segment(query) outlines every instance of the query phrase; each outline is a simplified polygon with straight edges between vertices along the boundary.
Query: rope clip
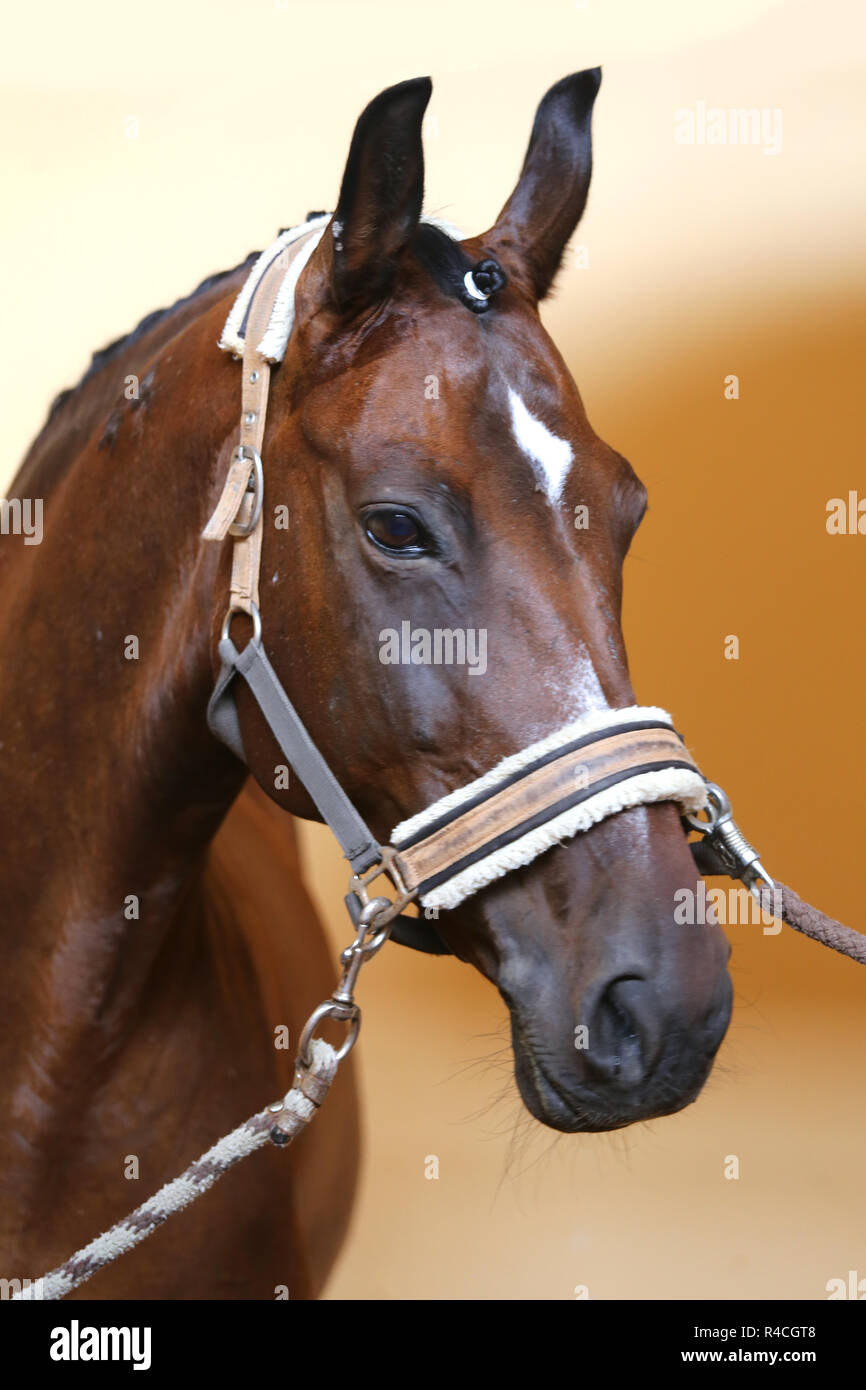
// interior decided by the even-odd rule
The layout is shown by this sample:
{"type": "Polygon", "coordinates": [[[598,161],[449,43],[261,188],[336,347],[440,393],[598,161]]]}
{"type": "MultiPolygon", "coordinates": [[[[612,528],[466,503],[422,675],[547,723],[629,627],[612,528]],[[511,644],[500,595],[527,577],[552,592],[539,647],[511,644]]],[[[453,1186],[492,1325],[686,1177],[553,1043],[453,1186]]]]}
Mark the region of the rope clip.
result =
{"type": "Polygon", "coordinates": [[[745,837],[733,819],[728,795],[716,784],[707,781],[708,802],[704,812],[706,819],[702,820],[692,813],[684,818],[689,828],[702,835],[723,864],[730,876],[743,882],[760,902],[759,883],[775,891],[776,885],[763,866],[758,852],[745,837]]]}

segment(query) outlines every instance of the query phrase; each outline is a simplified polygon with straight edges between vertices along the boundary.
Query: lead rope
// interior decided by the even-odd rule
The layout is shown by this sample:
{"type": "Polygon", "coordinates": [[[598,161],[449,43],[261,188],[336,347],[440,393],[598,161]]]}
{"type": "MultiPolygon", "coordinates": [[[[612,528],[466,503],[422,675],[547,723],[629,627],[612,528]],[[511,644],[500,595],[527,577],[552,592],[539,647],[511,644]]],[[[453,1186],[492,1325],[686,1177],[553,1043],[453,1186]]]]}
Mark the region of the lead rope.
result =
{"type": "Polygon", "coordinates": [[[789,887],[776,881],[775,890],[759,889],[759,900],[764,910],[778,917],[794,930],[802,933],[861,964],[866,964],[866,935],[855,930],[837,921],[805,902],[789,887]]]}
{"type": "Polygon", "coordinates": [[[360,1029],[361,1011],[354,999],[354,988],[362,965],[376,953],[388,938],[391,923],[378,927],[377,919],[390,904],[386,898],[373,898],[361,913],[354,942],[341,953],[342,975],[334,994],[314,1010],[301,1033],[292,1088],[277,1102],[260,1111],[223,1138],[135,1210],[47,1274],[13,1294],[13,1301],[60,1300],[120,1256],[141,1243],[172,1215],[184,1209],[204,1193],[233,1166],[269,1141],[279,1147],[287,1147],[313,1118],[329,1090],[340,1063],[353,1048],[360,1029]],[[314,1035],[318,1023],[326,1017],[349,1024],[349,1033],[339,1050],[314,1035]]]}
{"type": "Polygon", "coordinates": [[[861,964],[866,964],[866,935],[846,926],[806,903],[788,886],[772,879],[762,865],[758,852],[746,839],[733,819],[729,800],[725,792],[714,783],[707,782],[706,820],[691,815],[683,818],[684,829],[697,831],[702,838],[690,846],[698,870],[702,875],[725,876],[744,882],[769,916],[777,918],[795,930],[844,955],[861,964]]]}
{"type": "Polygon", "coordinates": [[[311,1065],[300,1082],[287,1093],[283,1100],[258,1113],[223,1138],[129,1215],[89,1243],[58,1267],[12,1296],[16,1300],[60,1300],[91,1278],[93,1274],[142,1242],[172,1215],[188,1206],[206,1191],[234,1165],[269,1141],[288,1145],[309,1122],[328,1089],[337,1069],[337,1054],[325,1041],[315,1040],[311,1065]]]}

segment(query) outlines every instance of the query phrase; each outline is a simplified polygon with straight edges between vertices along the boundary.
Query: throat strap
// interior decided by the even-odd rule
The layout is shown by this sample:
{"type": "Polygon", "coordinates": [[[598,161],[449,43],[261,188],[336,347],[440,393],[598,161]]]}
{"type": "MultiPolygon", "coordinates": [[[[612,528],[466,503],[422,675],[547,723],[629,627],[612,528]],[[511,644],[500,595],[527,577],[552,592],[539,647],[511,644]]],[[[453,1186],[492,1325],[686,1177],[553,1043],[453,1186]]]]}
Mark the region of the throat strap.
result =
{"type": "Polygon", "coordinates": [[[356,874],[363,874],[381,860],[381,848],[319,752],[290,701],[259,640],[253,638],[240,653],[227,636],[219,644],[222,670],[208,707],[208,723],[213,733],[244,759],[242,739],[231,683],[236,673],[246,681],[285,758],[339,842],[345,856],[356,874]]]}

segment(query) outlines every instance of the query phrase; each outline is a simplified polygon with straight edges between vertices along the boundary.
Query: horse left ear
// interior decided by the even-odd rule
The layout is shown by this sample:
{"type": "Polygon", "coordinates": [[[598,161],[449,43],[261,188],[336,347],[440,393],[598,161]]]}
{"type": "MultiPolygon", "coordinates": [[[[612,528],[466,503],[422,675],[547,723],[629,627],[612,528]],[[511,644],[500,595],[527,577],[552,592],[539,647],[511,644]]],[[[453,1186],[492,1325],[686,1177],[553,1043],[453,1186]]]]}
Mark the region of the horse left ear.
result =
{"type": "Polygon", "coordinates": [[[352,315],[383,299],[391,288],[404,252],[418,224],[423,200],[424,168],[421,126],[433,87],[429,77],[408,80],[384,90],[368,104],[357,121],[346,164],[336,211],[312,260],[328,283],[319,289],[341,314],[352,315]]]}
{"type": "Polygon", "coordinates": [[[591,121],[593,105],[601,83],[601,68],[594,68],[572,74],[551,87],[538,107],[528,148],[517,186],[501,211],[494,226],[480,239],[495,256],[501,252],[503,263],[513,277],[523,281],[537,300],[542,300],[550,290],[566,246],[581,217],[586,204],[592,169],[591,121]]]}

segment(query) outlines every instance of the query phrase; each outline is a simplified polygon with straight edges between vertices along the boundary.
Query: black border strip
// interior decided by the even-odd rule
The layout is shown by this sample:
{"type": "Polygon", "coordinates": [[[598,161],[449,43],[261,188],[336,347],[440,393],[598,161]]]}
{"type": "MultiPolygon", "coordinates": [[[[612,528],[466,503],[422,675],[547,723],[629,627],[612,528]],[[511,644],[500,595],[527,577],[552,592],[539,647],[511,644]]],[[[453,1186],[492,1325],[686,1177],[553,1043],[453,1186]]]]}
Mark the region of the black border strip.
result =
{"type": "Polygon", "coordinates": [[[497,849],[508,845],[576,805],[609,788],[644,773],[676,768],[697,772],[695,765],[691,761],[664,760],[632,767],[608,776],[546,808],[512,828],[418,885],[416,891],[419,896],[423,896],[469,867],[493,854],[497,849]]]}

